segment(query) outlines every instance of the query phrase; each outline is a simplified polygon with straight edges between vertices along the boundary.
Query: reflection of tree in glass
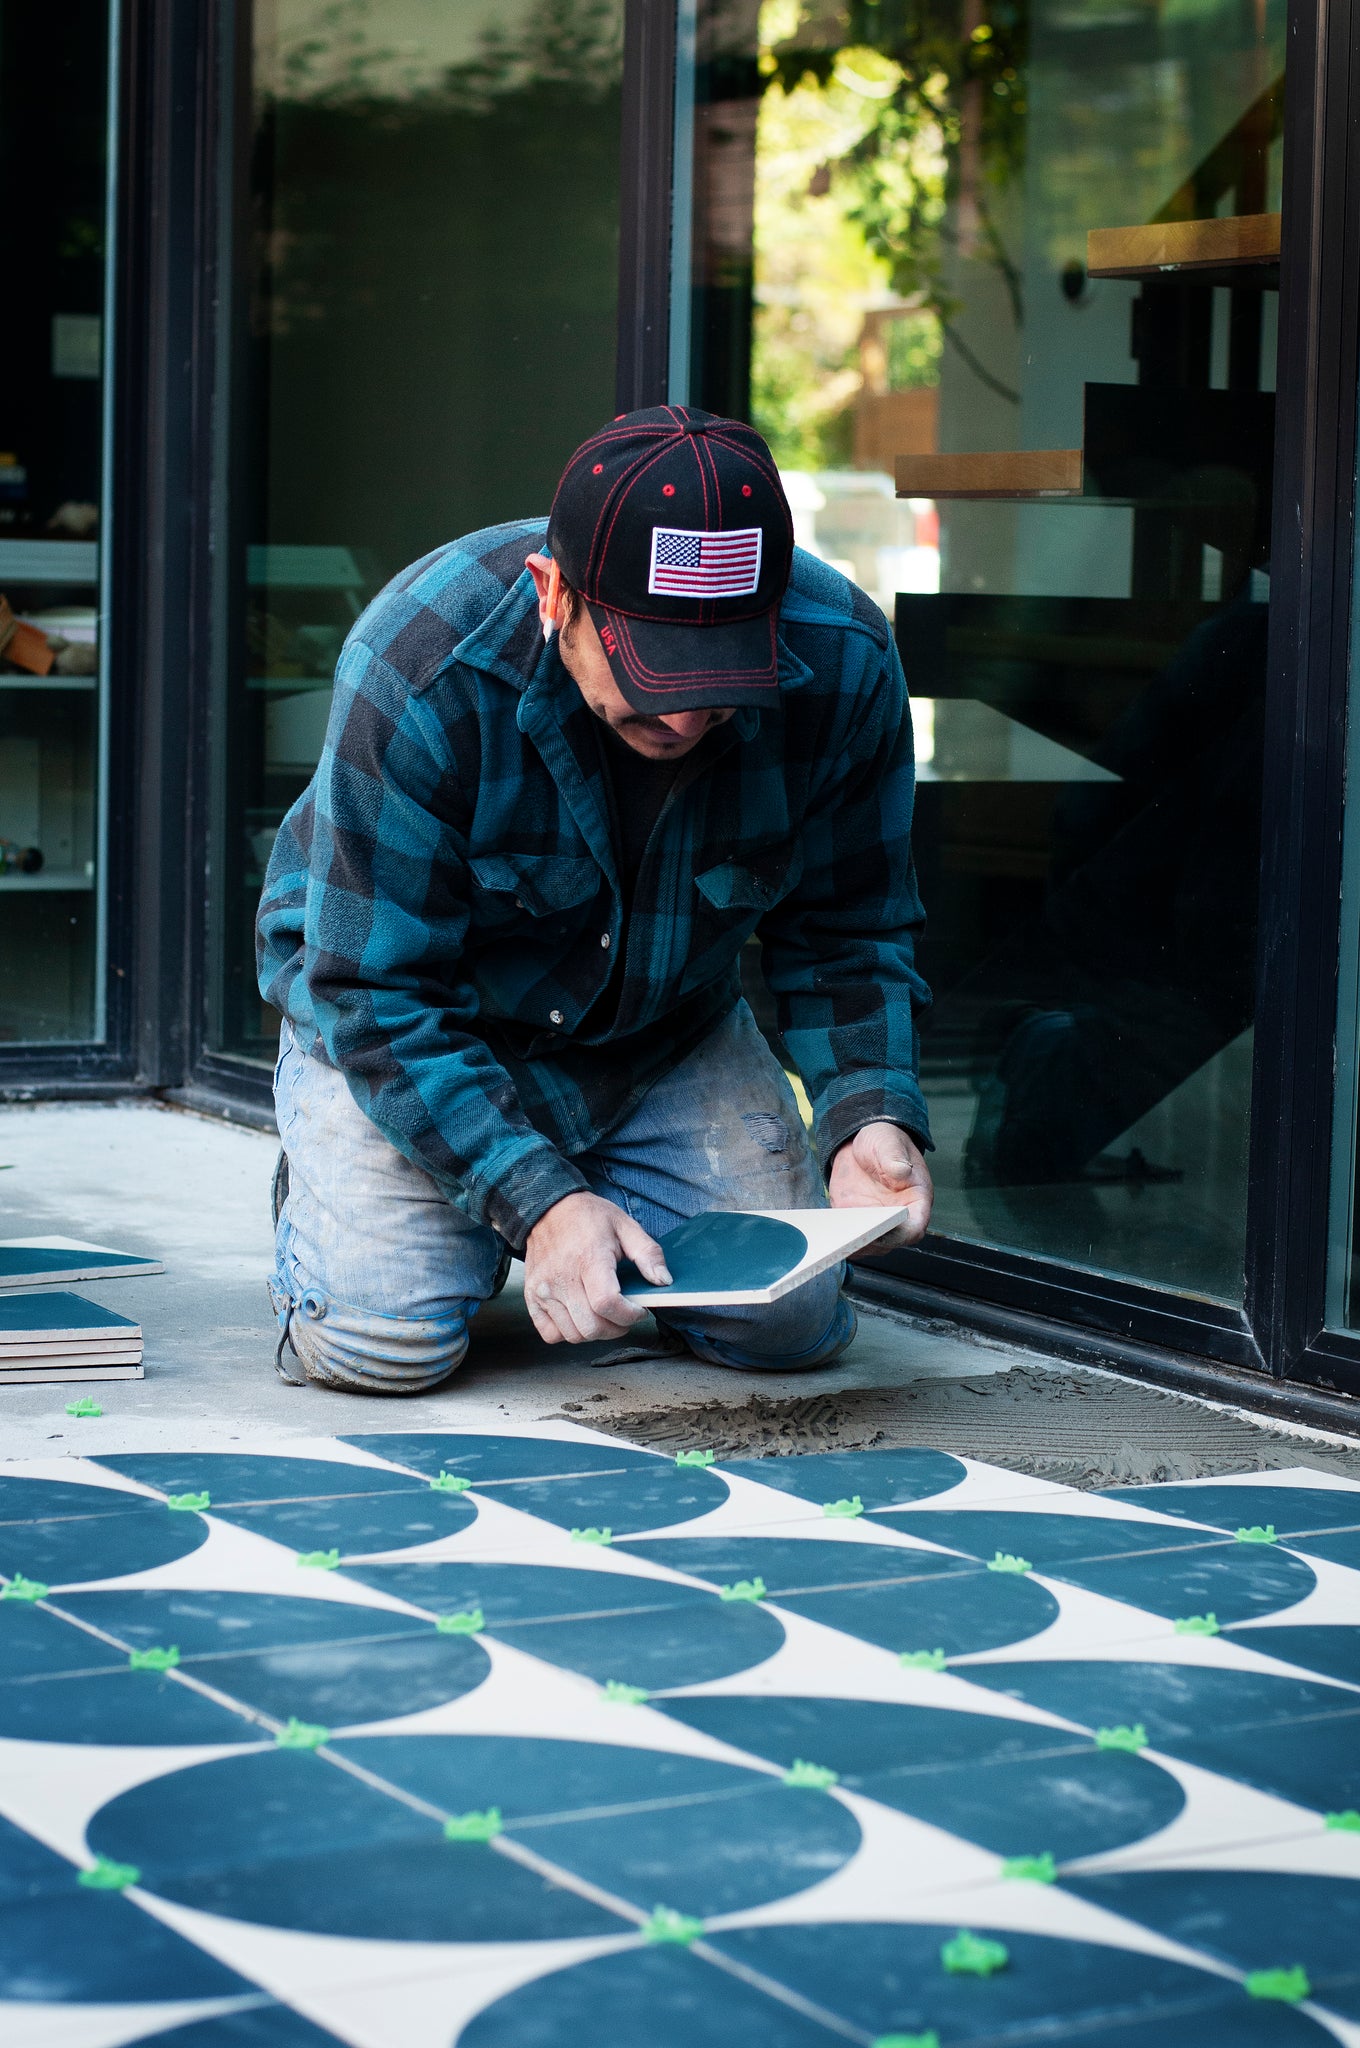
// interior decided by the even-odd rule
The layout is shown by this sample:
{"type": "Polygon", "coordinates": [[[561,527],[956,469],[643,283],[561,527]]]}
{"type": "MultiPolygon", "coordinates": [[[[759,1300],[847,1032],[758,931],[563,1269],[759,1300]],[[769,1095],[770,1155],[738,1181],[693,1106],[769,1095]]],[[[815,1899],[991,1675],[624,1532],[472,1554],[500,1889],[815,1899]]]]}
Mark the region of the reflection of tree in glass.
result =
{"type": "Polygon", "coordinates": [[[440,38],[392,40],[394,31],[411,24],[383,0],[330,0],[278,48],[263,80],[257,52],[257,81],[272,98],[319,103],[389,100],[441,100],[471,111],[481,111],[492,98],[539,84],[557,84],[595,100],[617,87],[621,73],[622,9],[615,0],[508,0],[484,10],[489,19],[479,32],[459,9],[450,8],[439,22],[440,38]],[[450,60],[450,50],[471,46],[473,54],[450,60]]]}

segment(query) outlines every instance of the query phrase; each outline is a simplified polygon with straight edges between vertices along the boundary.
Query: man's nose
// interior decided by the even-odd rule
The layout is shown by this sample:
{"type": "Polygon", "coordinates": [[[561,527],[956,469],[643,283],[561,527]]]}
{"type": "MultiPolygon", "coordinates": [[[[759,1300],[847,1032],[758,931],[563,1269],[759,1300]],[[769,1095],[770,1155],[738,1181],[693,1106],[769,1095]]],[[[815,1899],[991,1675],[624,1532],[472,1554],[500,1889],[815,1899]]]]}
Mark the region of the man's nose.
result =
{"type": "Polygon", "coordinates": [[[689,739],[699,737],[708,727],[712,714],[709,710],[697,710],[664,716],[660,722],[678,737],[689,739]]]}

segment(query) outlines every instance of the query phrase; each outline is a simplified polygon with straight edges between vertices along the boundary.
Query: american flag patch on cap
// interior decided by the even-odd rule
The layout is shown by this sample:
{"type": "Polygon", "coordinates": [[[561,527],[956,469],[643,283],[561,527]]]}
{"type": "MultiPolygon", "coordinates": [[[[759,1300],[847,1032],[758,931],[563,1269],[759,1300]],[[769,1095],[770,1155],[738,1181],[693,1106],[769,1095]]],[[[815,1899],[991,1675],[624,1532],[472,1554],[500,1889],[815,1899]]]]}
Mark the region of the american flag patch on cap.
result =
{"type": "Polygon", "coordinates": [[[654,526],[648,594],[667,594],[700,599],[754,595],[759,584],[763,531],[760,527],[713,532],[659,527],[654,526]]]}

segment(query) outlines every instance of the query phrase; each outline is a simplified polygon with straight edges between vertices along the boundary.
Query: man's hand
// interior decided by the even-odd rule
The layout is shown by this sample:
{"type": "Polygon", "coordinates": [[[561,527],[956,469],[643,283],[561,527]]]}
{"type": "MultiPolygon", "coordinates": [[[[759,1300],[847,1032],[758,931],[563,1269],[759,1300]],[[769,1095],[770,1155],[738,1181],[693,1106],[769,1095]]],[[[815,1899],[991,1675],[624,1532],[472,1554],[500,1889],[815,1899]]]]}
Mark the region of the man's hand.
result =
{"type": "Polygon", "coordinates": [[[529,1233],[525,1249],[525,1298],[534,1327],[545,1343],[577,1343],[622,1336],[648,1312],[626,1301],[619,1291],[617,1261],[629,1257],[646,1280],[661,1287],[672,1281],[659,1245],[622,1210],[604,1199],[583,1191],[564,1197],[549,1209],[529,1233]]]}
{"type": "Polygon", "coordinates": [[[928,1227],[933,1203],[933,1184],[923,1156],[908,1134],[895,1125],[882,1122],[866,1125],[838,1149],[833,1157],[828,1185],[832,1208],[908,1205],[909,1217],[866,1249],[872,1256],[921,1241],[928,1227]]]}

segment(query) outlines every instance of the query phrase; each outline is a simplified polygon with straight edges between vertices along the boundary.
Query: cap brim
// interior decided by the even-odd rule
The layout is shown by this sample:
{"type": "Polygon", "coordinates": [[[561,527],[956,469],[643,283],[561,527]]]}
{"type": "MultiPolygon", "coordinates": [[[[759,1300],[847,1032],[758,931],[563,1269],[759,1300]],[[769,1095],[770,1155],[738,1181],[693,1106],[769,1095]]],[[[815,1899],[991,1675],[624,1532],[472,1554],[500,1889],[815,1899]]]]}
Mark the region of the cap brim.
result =
{"type": "Polygon", "coordinates": [[[620,691],[635,710],[654,716],[684,711],[771,703],[778,695],[777,609],[740,621],[699,626],[656,621],[618,612],[587,599],[586,603],[620,691]]]}

